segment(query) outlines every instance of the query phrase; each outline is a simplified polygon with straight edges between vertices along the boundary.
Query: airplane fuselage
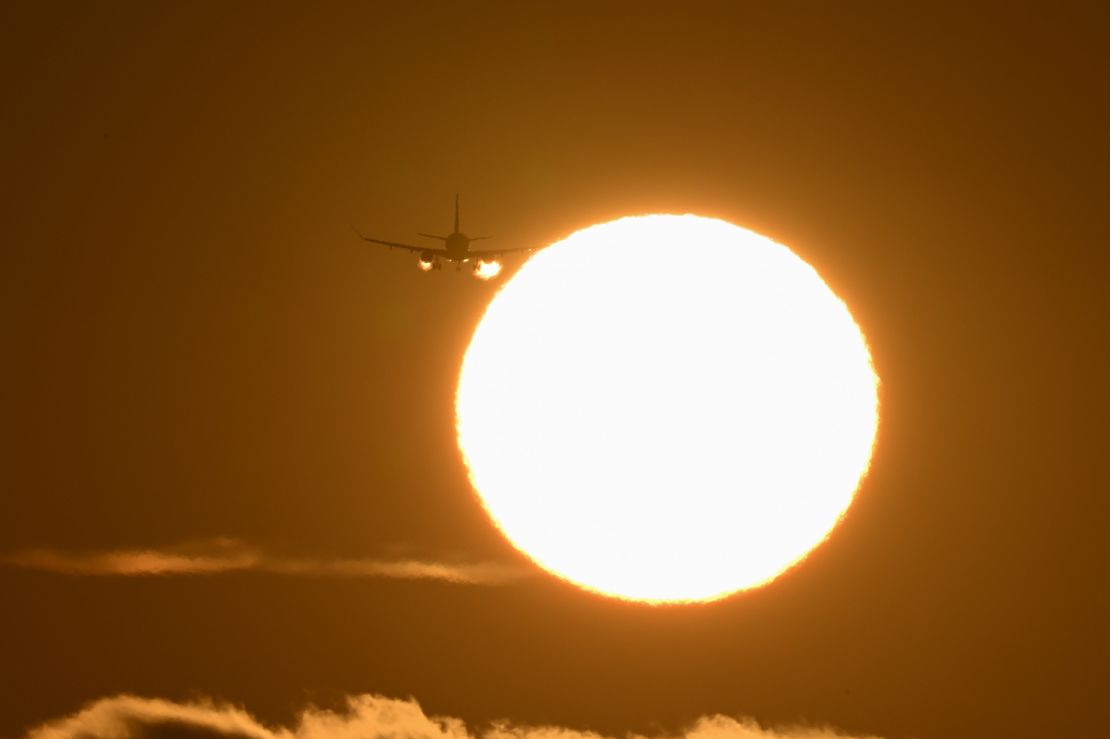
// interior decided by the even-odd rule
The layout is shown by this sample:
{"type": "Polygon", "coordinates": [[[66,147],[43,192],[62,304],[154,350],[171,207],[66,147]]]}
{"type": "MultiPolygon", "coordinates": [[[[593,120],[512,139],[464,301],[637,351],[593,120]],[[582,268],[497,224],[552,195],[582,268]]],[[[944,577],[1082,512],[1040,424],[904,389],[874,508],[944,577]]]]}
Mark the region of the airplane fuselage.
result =
{"type": "Polygon", "coordinates": [[[466,259],[469,255],[469,247],[470,239],[463,233],[455,232],[445,238],[445,249],[448,253],[448,258],[454,260],[459,260],[466,259]]]}

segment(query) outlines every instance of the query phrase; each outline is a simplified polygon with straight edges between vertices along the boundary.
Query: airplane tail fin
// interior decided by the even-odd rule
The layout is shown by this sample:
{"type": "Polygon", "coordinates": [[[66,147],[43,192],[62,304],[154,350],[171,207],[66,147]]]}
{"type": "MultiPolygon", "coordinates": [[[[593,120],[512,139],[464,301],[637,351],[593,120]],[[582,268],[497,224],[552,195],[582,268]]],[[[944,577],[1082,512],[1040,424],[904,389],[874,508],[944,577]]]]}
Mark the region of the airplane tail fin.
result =
{"type": "MultiPolygon", "coordinates": [[[[454,229],[452,233],[460,233],[460,217],[459,196],[456,192],[454,220],[454,229]]],[[[447,241],[449,237],[423,233],[417,234],[424,237],[443,241],[447,241]]],[[[488,236],[471,238],[471,241],[488,238],[488,236]]]]}

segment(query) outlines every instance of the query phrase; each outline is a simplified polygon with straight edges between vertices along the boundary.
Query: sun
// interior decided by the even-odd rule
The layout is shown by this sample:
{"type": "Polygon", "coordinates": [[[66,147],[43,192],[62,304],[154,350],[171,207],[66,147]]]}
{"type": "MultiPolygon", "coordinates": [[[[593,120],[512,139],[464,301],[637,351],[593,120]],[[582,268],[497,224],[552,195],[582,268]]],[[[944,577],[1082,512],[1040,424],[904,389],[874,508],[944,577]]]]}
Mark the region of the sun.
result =
{"type": "Polygon", "coordinates": [[[587,589],[618,598],[656,603],[710,600],[769,582],[825,539],[845,513],[870,463],[878,419],[878,381],[864,337],[845,305],[809,265],[783,245],[724,221],[690,215],[653,215],[626,218],[587,228],[535,254],[501,289],[488,306],[465,355],[455,396],[458,442],[473,485],[489,515],[512,544],[547,571],[587,589]]]}

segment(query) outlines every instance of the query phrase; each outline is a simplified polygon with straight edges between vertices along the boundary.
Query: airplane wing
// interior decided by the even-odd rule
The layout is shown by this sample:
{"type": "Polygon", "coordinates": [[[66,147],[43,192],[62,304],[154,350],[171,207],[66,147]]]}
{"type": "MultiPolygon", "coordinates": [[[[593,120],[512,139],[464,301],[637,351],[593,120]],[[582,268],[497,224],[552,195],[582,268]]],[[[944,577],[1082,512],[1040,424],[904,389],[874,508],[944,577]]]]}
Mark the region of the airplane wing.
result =
{"type": "Polygon", "coordinates": [[[446,256],[447,252],[443,249],[436,249],[382,240],[371,238],[364,235],[352,226],[352,228],[361,239],[367,242],[384,245],[390,248],[399,248],[420,254],[429,253],[441,256],[446,256]]]}
{"type": "Polygon", "coordinates": [[[484,257],[493,257],[511,253],[534,251],[539,247],[523,247],[521,248],[516,248],[492,250],[474,251],[469,252],[468,256],[475,257],[480,259],[484,257]]]}

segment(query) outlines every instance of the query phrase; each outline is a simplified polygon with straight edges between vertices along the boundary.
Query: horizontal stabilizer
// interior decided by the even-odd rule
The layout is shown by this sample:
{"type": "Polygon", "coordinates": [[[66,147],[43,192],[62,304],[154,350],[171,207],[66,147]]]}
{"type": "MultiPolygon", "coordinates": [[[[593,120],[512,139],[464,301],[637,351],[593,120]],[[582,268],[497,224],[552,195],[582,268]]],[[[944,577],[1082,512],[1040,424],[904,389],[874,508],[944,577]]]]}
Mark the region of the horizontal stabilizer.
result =
{"type": "Polygon", "coordinates": [[[423,233],[418,233],[417,235],[425,237],[439,240],[443,241],[447,241],[447,237],[423,233]]]}

